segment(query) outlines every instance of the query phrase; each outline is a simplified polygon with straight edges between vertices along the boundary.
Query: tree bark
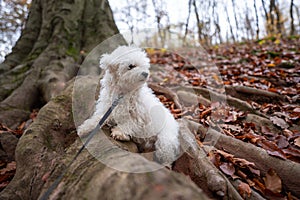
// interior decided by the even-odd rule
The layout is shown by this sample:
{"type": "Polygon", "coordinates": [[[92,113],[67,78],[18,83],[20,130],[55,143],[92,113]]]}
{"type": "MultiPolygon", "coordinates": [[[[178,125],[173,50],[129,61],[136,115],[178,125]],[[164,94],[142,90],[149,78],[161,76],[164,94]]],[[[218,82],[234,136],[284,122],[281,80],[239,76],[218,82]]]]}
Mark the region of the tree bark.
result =
{"type": "MultiPolygon", "coordinates": [[[[8,186],[0,194],[0,199],[37,199],[42,196],[61,173],[82,145],[81,141],[77,136],[72,113],[72,96],[75,86],[77,92],[84,96],[89,94],[88,88],[94,88],[99,82],[99,78],[95,76],[85,76],[78,79],[80,84],[74,85],[74,80],[70,82],[69,86],[59,95],[54,98],[45,106],[41,109],[37,118],[33,124],[28,128],[20,140],[17,147],[16,156],[18,167],[14,178],[8,186]]],[[[112,168],[108,165],[100,162],[85,149],[71,166],[61,182],[50,196],[50,199],[151,199],[155,198],[159,199],[163,198],[170,199],[207,199],[205,194],[191,181],[185,176],[160,167],[161,169],[157,171],[149,173],[129,173],[120,171],[112,168]]],[[[146,166],[152,166],[157,167],[158,164],[148,161],[143,157],[138,155],[130,156],[126,153],[121,153],[115,149],[117,144],[124,148],[133,149],[134,143],[122,143],[111,140],[113,145],[106,148],[106,153],[99,156],[114,157],[111,161],[117,163],[120,168],[125,168],[129,166],[138,171],[146,166]]],[[[90,143],[99,143],[96,139],[90,143]]],[[[97,145],[100,149],[104,147],[100,144],[97,145]]]]}
{"type": "Polygon", "coordinates": [[[267,26],[266,27],[267,31],[266,29],[268,35],[271,34],[270,31],[270,25],[269,16],[267,10],[266,5],[264,0],[261,0],[265,16],[267,26]]]}
{"type": "Polygon", "coordinates": [[[260,33],[259,25],[259,21],[257,9],[256,2],[256,0],[254,0],[253,4],[255,12],[256,26],[256,40],[260,39],[259,38],[259,31],[260,33]]]}
{"type": "Polygon", "coordinates": [[[235,42],[236,40],[234,35],[232,26],[230,20],[227,8],[228,7],[224,6],[225,14],[226,12],[226,17],[229,27],[229,28],[231,35],[232,41],[235,42]]]}
{"type": "Polygon", "coordinates": [[[294,20],[293,11],[294,3],[293,2],[295,1],[291,0],[290,7],[290,12],[289,10],[290,14],[290,19],[291,17],[290,21],[291,19],[290,26],[291,26],[290,29],[290,35],[294,35],[295,33],[295,29],[294,20]]]}
{"type": "Polygon", "coordinates": [[[200,19],[197,6],[196,3],[196,2],[197,1],[193,0],[192,4],[193,4],[195,16],[196,16],[197,30],[198,34],[198,38],[199,44],[202,44],[202,26],[203,26],[200,20],[200,19]]]}
{"type": "Polygon", "coordinates": [[[0,121],[9,126],[14,127],[29,117],[30,111],[37,106],[43,105],[65,88],[66,83],[77,74],[78,68],[81,61],[81,53],[90,51],[99,43],[110,36],[119,32],[113,20],[112,13],[106,0],[64,1],[50,0],[52,1],[40,0],[33,0],[27,22],[22,34],[12,52],[0,66],[0,78],[1,82],[0,91],[0,110],[1,112],[0,121]]]}
{"type": "Polygon", "coordinates": [[[189,0],[188,5],[188,15],[186,20],[185,29],[183,40],[185,46],[186,44],[187,46],[186,39],[188,32],[188,28],[190,17],[191,12],[191,8],[192,0],[189,0]]]}

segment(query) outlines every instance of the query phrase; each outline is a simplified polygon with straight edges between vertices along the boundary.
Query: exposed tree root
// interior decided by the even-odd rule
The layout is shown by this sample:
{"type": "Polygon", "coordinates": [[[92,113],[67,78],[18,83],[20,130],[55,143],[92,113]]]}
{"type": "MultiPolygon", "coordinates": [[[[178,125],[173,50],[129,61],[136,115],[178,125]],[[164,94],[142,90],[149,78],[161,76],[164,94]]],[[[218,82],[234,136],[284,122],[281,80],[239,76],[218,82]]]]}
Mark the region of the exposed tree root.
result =
{"type": "MultiPolygon", "coordinates": [[[[20,140],[16,152],[16,158],[18,165],[17,171],[15,177],[0,195],[0,199],[36,199],[41,196],[59,175],[82,145],[76,134],[75,127],[73,122],[71,102],[72,92],[72,84],[61,94],[53,99],[45,106],[40,111],[35,121],[26,131],[20,140]]],[[[154,172],[144,173],[129,173],[122,171],[118,171],[103,164],[96,159],[89,152],[85,150],[72,165],[69,171],[55,190],[51,196],[51,199],[149,199],[155,198],[159,199],[163,197],[169,199],[207,199],[205,194],[192,182],[183,175],[170,171],[164,168],[154,172]]],[[[115,157],[105,164],[118,164],[118,167],[125,169],[137,170],[145,168],[145,166],[155,167],[160,166],[153,162],[147,160],[141,156],[133,154],[134,155],[128,158],[129,152],[117,150],[119,148],[99,145],[97,140],[93,140],[97,147],[102,151],[106,151],[97,159],[115,157]]],[[[130,145],[125,143],[124,146],[130,145]]]]}
{"type": "Polygon", "coordinates": [[[257,110],[253,109],[251,105],[245,101],[233,97],[228,95],[218,93],[209,89],[197,87],[183,86],[179,86],[181,87],[174,88],[174,90],[179,91],[190,91],[194,94],[200,95],[209,100],[213,102],[221,102],[226,103],[241,110],[249,112],[260,116],[267,117],[266,115],[262,113],[257,110]]]}
{"type": "Polygon", "coordinates": [[[198,146],[194,138],[194,136],[187,127],[189,122],[185,120],[179,120],[181,129],[181,135],[182,139],[181,143],[186,152],[175,162],[174,170],[189,175],[194,182],[205,191],[206,194],[209,194],[210,197],[214,197],[218,196],[224,199],[242,199],[236,189],[234,189],[228,179],[208,160],[206,153],[203,149],[198,146]]]}
{"type": "Polygon", "coordinates": [[[174,102],[176,106],[176,108],[181,109],[182,109],[182,107],[180,103],[179,104],[179,99],[176,93],[169,89],[165,87],[160,86],[157,84],[149,83],[148,85],[154,92],[159,93],[165,95],[165,96],[173,101],[174,101],[174,102]]]}
{"type": "Polygon", "coordinates": [[[256,102],[272,102],[283,101],[284,99],[284,97],[276,93],[250,87],[242,86],[225,86],[226,94],[228,94],[233,97],[244,100],[249,100],[249,99],[256,102]]]}
{"type": "MultiPolygon", "coordinates": [[[[265,175],[270,168],[275,170],[282,180],[287,189],[294,192],[298,197],[300,194],[299,186],[300,182],[300,179],[294,178],[300,176],[300,166],[299,164],[289,160],[283,160],[279,158],[271,156],[264,149],[257,147],[252,144],[244,142],[234,138],[228,136],[210,128],[207,130],[207,134],[204,141],[209,141],[213,146],[219,149],[223,149],[228,152],[236,156],[236,157],[245,158],[250,162],[254,162],[257,168],[265,175]]],[[[205,129],[199,124],[198,126],[200,130],[205,129]]]]}

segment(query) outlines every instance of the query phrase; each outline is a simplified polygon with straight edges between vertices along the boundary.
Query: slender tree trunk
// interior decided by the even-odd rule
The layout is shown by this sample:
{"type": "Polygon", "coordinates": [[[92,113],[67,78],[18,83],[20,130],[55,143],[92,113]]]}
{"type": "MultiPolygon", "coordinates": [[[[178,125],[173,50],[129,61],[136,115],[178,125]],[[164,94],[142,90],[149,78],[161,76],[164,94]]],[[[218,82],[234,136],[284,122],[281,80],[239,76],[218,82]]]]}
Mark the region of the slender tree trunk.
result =
{"type": "Polygon", "coordinates": [[[265,16],[266,22],[266,30],[268,36],[270,33],[270,27],[269,16],[266,8],[265,1],[264,0],[260,0],[262,1],[262,4],[265,16]]]}
{"type": "Polygon", "coordinates": [[[161,22],[162,18],[165,17],[166,17],[166,13],[164,12],[162,7],[163,3],[162,1],[159,2],[155,0],[152,0],[153,7],[154,7],[156,22],[157,27],[158,31],[158,35],[160,39],[160,45],[158,46],[164,47],[165,45],[166,35],[166,31],[165,31],[163,26],[161,22]]]}
{"type": "Polygon", "coordinates": [[[198,10],[196,3],[196,2],[197,1],[193,0],[193,5],[196,18],[197,27],[198,37],[199,44],[203,43],[202,42],[202,27],[203,25],[201,24],[199,15],[198,10]]]}
{"type": "Polygon", "coordinates": [[[269,10],[270,20],[270,33],[273,35],[275,32],[275,25],[273,12],[275,9],[275,0],[270,0],[269,10]]]}
{"type": "Polygon", "coordinates": [[[277,29],[276,33],[279,34],[283,34],[285,35],[283,28],[282,16],[281,15],[279,6],[279,2],[277,0],[277,4],[275,4],[276,21],[276,31],[277,29]]]}
{"type": "Polygon", "coordinates": [[[229,28],[231,35],[232,41],[235,42],[236,42],[235,36],[234,35],[232,26],[230,20],[227,8],[225,5],[224,7],[226,15],[227,23],[228,21],[229,28]]]}
{"type": "Polygon", "coordinates": [[[239,27],[237,17],[236,11],[236,7],[235,0],[232,0],[232,4],[234,17],[235,21],[236,29],[236,38],[238,38],[238,33],[239,27]]]}
{"type": "Polygon", "coordinates": [[[254,0],[253,4],[255,12],[256,26],[256,41],[259,37],[259,31],[260,33],[259,25],[259,21],[257,9],[256,2],[256,0],[254,0]]]}
{"type": "Polygon", "coordinates": [[[188,5],[188,13],[187,20],[185,26],[185,31],[183,41],[183,42],[186,46],[186,38],[188,34],[188,26],[190,18],[191,10],[192,0],[189,0],[188,5]]]}
{"type": "Polygon", "coordinates": [[[213,8],[212,13],[214,19],[214,23],[216,31],[216,36],[219,40],[219,43],[222,43],[223,41],[221,34],[221,30],[219,22],[219,15],[217,14],[216,13],[217,2],[214,0],[213,3],[212,10],[213,8]]]}
{"type": "MultiPolygon", "coordinates": [[[[294,8],[295,8],[298,20],[298,26],[300,29],[300,14],[299,9],[294,3],[294,8]]],[[[295,29],[296,33],[297,35],[297,32],[295,29]]],[[[299,30],[299,29],[298,28],[298,30],[299,30]]]]}
{"type": "Polygon", "coordinates": [[[293,0],[291,0],[290,7],[290,11],[289,9],[290,15],[290,21],[291,19],[290,26],[290,35],[294,35],[295,33],[295,27],[294,22],[293,9],[294,5],[293,0]]]}

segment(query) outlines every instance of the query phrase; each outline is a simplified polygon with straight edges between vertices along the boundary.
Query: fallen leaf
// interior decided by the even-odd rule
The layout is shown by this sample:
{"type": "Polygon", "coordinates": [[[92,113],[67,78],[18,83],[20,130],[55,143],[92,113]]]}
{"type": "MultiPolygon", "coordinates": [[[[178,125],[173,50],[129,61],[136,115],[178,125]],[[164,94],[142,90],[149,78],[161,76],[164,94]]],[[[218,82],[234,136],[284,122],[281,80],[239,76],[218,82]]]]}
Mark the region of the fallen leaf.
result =
{"type": "Polygon", "coordinates": [[[270,117],[270,119],[273,123],[274,124],[279,127],[283,129],[285,129],[289,127],[289,126],[283,119],[276,116],[272,116],[274,117],[270,117]]]}
{"type": "Polygon", "coordinates": [[[281,149],[285,148],[289,145],[289,141],[288,143],[287,138],[281,135],[279,135],[274,139],[276,139],[276,143],[279,148],[281,149]]]}
{"type": "Polygon", "coordinates": [[[273,151],[267,150],[267,153],[270,155],[280,158],[284,160],[286,159],[286,156],[280,152],[278,151],[273,151]]]}
{"type": "Polygon", "coordinates": [[[5,173],[10,172],[16,170],[16,163],[17,162],[13,161],[9,163],[8,163],[6,167],[5,168],[0,170],[0,175],[4,175],[5,173]]]}
{"type": "Polygon", "coordinates": [[[300,113],[300,107],[298,107],[293,110],[293,111],[299,113],[300,113]]]}
{"type": "Polygon", "coordinates": [[[222,163],[220,166],[220,168],[222,171],[223,172],[227,175],[232,176],[235,172],[235,168],[233,164],[231,163],[224,162],[226,163],[222,163]]]}
{"type": "Polygon", "coordinates": [[[300,147],[300,137],[296,137],[298,138],[294,139],[294,144],[299,147],[300,147]]]}
{"type": "Polygon", "coordinates": [[[244,168],[245,167],[255,167],[255,163],[254,162],[250,162],[245,159],[241,158],[233,158],[234,165],[235,164],[236,164],[244,168]]]}
{"type": "Polygon", "coordinates": [[[297,149],[299,148],[290,147],[289,148],[283,149],[283,151],[290,159],[293,158],[299,161],[298,162],[300,161],[300,150],[297,149]]]}
{"type": "Polygon", "coordinates": [[[238,187],[238,190],[241,196],[245,199],[247,195],[249,198],[251,194],[251,189],[249,185],[247,183],[241,182],[238,187]]]}
{"type": "Polygon", "coordinates": [[[276,170],[270,169],[269,169],[264,180],[265,182],[266,189],[270,190],[271,191],[276,194],[276,193],[280,193],[282,190],[282,182],[280,178],[275,171],[276,170]]]}
{"type": "Polygon", "coordinates": [[[273,63],[269,63],[271,64],[267,64],[267,67],[273,67],[277,66],[273,63]]]}
{"type": "Polygon", "coordinates": [[[277,38],[274,42],[276,44],[280,44],[281,43],[280,39],[277,38]]]}

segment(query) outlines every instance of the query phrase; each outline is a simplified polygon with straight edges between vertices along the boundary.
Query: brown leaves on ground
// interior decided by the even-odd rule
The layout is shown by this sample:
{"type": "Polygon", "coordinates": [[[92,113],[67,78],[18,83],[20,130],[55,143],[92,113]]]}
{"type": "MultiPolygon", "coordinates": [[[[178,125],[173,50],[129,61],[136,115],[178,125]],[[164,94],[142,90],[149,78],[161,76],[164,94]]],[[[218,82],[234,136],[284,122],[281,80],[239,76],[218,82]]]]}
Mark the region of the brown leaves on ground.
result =
{"type": "Polygon", "coordinates": [[[0,191],[2,191],[9,183],[13,177],[15,173],[16,169],[16,163],[17,162],[13,161],[9,163],[4,163],[0,161],[0,191]]]}
{"type": "MultiPolygon", "coordinates": [[[[2,191],[9,183],[14,176],[16,169],[16,162],[14,161],[9,161],[6,159],[4,160],[0,159],[0,191],[2,191]]],[[[8,132],[14,135],[18,138],[21,137],[21,136],[27,127],[33,122],[37,115],[38,111],[36,108],[35,110],[33,110],[29,117],[29,120],[25,121],[27,122],[22,122],[17,128],[13,130],[3,124],[0,123],[0,134],[3,134],[4,132],[8,132]]],[[[3,147],[1,145],[1,141],[0,143],[0,150],[3,151],[3,147]]]]}
{"type": "Polygon", "coordinates": [[[220,150],[214,150],[207,153],[210,159],[216,167],[217,167],[225,174],[229,176],[234,180],[238,179],[244,181],[239,184],[238,189],[239,193],[244,197],[251,195],[251,191],[250,187],[252,187],[266,196],[270,198],[276,198],[280,197],[282,198],[285,196],[282,194],[282,183],[281,179],[273,169],[269,169],[269,170],[265,176],[262,175],[259,169],[255,166],[255,163],[247,161],[246,159],[241,158],[237,158],[233,155],[220,150]]]}
{"type": "Polygon", "coordinates": [[[266,115],[270,116],[269,120],[280,130],[275,132],[266,125],[261,125],[249,122],[245,120],[248,113],[239,109],[220,102],[212,102],[209,106],[203,104],[193,105],[189,107],[183,106],[182,110],[176,108],[172,99],[168,99],[163,95],[159,95],[160,100],[168,107],[176,118],[187,116],[193,120],[207,126],[216,127],[228,135],[264,148],[272,155],[284,159],[288,158],[300,162],[299,138],[300,134],[299,126],[300,116],[300,106],[299,104],[300,86],[299,82],[300,78],[300,38],[294,39],[282,39],[279,43],[275,43],[266,39],[264,42],[216,46],[207,50],[211,57],[204,59],[200,57],[191,63],[191,56],[201,56],[201,50],[191,53],[188,48],[181,55],[161,49],[147,49],[152,64],[161,66],[164,69],[154,75],[162,80],[157,84],[169,86],[188,85],[205,87],[214,90],[219,90],[213,87],[209,82],[221,83],[219,79],[222,78],[225,84],[247,86],[274,92],[283,95],[286,101],[262,102],[247,101],[252,105],[254,110],[257,110],[266,115]],[[209,67],[203,69],[202,65],[211,65],[211,61],[217,64],[218,70],[209,71],[209,67]],[[219,70],[221,78],[217,73],[219,70]]]}
{"type": "MultiPolygon", "coordinates": [[[[243,141],[251,143],[264,149],[271,155],[283,159],[289,159],[300,163],[300,104],[300,38],[283,39],[275,44],[272,40],[266,39],[251,43],[215,46],[207,49],[208,57],[200,48],[195,50],[188,48],[180,50],[181,54],[158,49],[147,50],[151,63],[154,67],[158,65],[163,69],[152,73],[154,78],[150,80],[160,85],[173,88],[187,86],[205,88],[220,94],[226,94],[224,87],[246,86],[253,90],[242,88],[248,94],[239,99],[252,106],[253,111],[262,115],[267,122],[255,121],[248,111],[244,111],[235,106],[230,106],[225,102],[212,101],[208,104],[202,102],[198,99],[195,104],[183,105],[181,109],[174,107],[174,101],[158,93],[160,99],[171,111],[176,118],[186,117],[207,127],[211,127],[227,135],[243,141]],[[279,98],[273,98],[272,93],[276,94],[279,98]]],[[[290,194],[282,189],[280,177],[271,169],[264,175],[255,167],[255,163],[248,162],[246,158],[237,158],[223,151],[215,150],[208,153],[209,158],[222,172],[233,179],[239,178],[243,181],[237,189],[244,198],[251,193],[250,187],[254,188],[268,198],[292,199],[290,194]]],[[[200,136],[196,136],[201,146],[200,136]]],[[[196,94],[196,99],[202,97],[196,94]]],[[[190,95],[190,99],[195,96],[190,95]]]]}
{"type": "Polygon", "coordinates": [[[0,124],[0,134],[4,132],[9,132],[19,137],[21,136],[26,129],[35,119],[38,113],[38,109],[34,109],[31,113],[28,120],[23,122],[14,130],[11,129],[4,124],[1,124],[1,121],[0,124]]]}

